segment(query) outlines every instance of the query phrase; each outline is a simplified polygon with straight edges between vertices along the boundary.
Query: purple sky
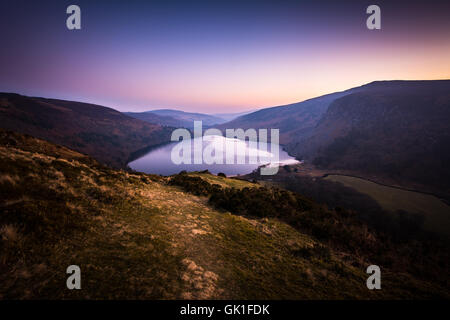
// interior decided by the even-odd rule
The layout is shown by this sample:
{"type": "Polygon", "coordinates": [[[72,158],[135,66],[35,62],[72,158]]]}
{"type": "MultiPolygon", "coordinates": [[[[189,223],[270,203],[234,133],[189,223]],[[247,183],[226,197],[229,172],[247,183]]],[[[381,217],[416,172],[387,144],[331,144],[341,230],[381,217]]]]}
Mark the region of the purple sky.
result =
{"type": "Polygon", "coordinates": [[[97,103],[123,111],[142,111],[160,108],[175,108],[183,110],[213,113],[220,112],[235,112],[295,102],[326,93],[342,90],[376,80],[403,79],[450,79],[450,4],[444,2],[378,1],[374,2],[322,1],[159,1],[39,1],[3,0],[0,4],[1,44],[0,57],[0,91],[97,103]],[[365,26],[366,17],[365,10],[369,4],[379,4],[382,14],[382,30],[370,31],[365,26]],[[66,7],[71,4],[80,5],[82,13],[82,30],[70,31],[66,28],[66,7]]]}

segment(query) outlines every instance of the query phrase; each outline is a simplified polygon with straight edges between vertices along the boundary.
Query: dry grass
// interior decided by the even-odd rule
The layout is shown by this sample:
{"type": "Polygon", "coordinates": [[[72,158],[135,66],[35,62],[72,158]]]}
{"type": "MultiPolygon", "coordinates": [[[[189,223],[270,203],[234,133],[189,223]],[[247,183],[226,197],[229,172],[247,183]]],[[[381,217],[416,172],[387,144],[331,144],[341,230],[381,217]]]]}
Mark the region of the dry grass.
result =
{"type": "MultiPolygon", "coordinates": [[[[3,163],[0,174],[9,185],[1,190],[5,199],[0,218],[0,298],[10,299],[287,299],[356,298],[396,298],[414,292],[419,296],[426,296],[425,285],[419,282],[411,289],[393,276],[383,279],[385,288],[391,285],[397,289],[370,293],[365,287],[365,271],[346,264],[337,254],[326,260],[315,256],[306,258],[293,254],[296,250],[317,246],[316,240],[275,219],[258,219],[237,216],[211,207],[207,198],[183,192],[181,188],[168,185],[168,179],[117,171],[96,165],[86,168],[88,161],[80,155],[74,155],[63,149],[68,159],[62,160],[51,145],[42,149],[52,151],[48,154],[37,155],[33,152],[0,146],[0,159],[3,163]],[[72,264],[80,265],[82,272],[83,290],[67,290],[65,268],[72,264]],[[11,181],[15,182],[14,189],[10,188],[11,181]]],[[[224,186],[254,186],[248,182],[200,174],[204,178],[224,186]]]]}
{"type": "Polygon", "coordinates": [[[16,227],[12,225],[3,225],[0,229],[0,236],[3,241],[10,242],[14,242],[18,241],[20,236],[16,227]]]}

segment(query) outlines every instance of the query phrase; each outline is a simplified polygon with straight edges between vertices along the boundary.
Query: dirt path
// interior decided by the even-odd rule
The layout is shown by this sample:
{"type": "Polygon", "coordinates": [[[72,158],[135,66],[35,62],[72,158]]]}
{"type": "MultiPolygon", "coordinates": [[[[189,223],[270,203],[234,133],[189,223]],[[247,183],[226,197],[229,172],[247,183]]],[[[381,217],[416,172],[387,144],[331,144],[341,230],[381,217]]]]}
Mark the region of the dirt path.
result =
{"type": "Polygon", "coordinates": [[[183,269],[181,272],[181,278],[183,282],[183,286],[179,298],[184,299],[206,299],[217,298],[223,294],[223,289],[218,287],[218,283],[219,277],[217,273],[218,266],[214,263],[218,260],[218,248],[214,246],[214,242],[210,238],[212,235],[212,228],[210,225],[212,209],[206,205],[206,200],[201,198],[186,194],[173,187],[158,188],[157,184],[151,184],[142,195],[151,201],[152,205],[167,213],[165,221],[165,226],[172,234],[172,245],[176,252],[185,257],[182,261],[183,269]]]}

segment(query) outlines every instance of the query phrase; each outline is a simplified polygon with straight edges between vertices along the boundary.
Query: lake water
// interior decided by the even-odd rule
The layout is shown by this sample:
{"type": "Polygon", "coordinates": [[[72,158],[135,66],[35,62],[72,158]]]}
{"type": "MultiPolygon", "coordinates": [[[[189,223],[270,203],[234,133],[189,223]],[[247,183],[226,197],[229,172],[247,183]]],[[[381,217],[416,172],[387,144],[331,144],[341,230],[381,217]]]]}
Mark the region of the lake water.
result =
{"type": "Polygon", "coordinates": [[[279,146],[269,144],[265,145],[254,144],[242,140],[226,138],[221,136],[210,136],[206,139],[198,138],[175,142],[153,149],[143,156],[129,163],[130,168],[140,172],[150,173],[164,175],[170,175],[178,173],[183,170],[190,171],[197,171],[208,170],[212,173],[216,174],[220,172],[230,176],[248,174],[260,166],[269,164],[271,166],[297,163],[298,161],[294,158],[290,156],[279,146]],[[195,150],[203,150],[202,164],[194,164],[195,150]],[[222,158],[223,164],[217,163],[208,164],[205,154],[214,156],[218,159],[222,158]],[[230,148],[234,150],[234,158],[233,164],[227,164],[226,157],[230,148]],[[176,164],[172,159],[174,158],[173,153],[180,156],[184,156],[185,163],[176,164]],[[244,163],[238,163],[238,157],[244,158],[244,163]],[[278,152],[278,160],[275,154],[278,152]]]}

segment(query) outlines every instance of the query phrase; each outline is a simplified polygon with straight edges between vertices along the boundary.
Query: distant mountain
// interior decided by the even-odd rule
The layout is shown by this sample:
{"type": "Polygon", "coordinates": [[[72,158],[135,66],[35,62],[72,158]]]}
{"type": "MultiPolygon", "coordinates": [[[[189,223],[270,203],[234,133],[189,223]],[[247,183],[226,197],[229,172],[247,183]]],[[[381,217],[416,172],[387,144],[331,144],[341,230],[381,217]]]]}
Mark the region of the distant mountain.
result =
{"type": "Polygon", "coordinates": [[[385,177],[401,183],[415,183],[436,188],[450,195],[450,106],[450,80],[438,80],[434,81],[377,81],[361,87],[356,91],[341,97],[333,101],[326,112],[309,135],[305,138],[293,139],[286,147],[290,153],[300,158],[311,160],[318,167],[339,170],[347,170],[377,179],[385,177]]]}
{"type": "Polygon", "coordinates": [[[202,120],[204,125],[208,126],[225,122],[225,120],[221,118],[211,115],[199,113],[191,113],[178,110],[166,109],[162,109],[158,110],[149,111],[155,114],[162,116],[169,116],[178,119],[190,122],[202,120]]]}
{"type": "Polygon", "coordinates": [[[129,117],[113,109],[97,105],[78,102],[22,96],[18,94],[8,93],[0,93],[0,128],[8,129],[27,134],[69,147],[75,150],[89,155],[104,163],[117,167],[125,167],[130,158],[137,151],[169,141],[172,129],[163,127],[157,124],[152,124],[129,117]]]}
{"type": "Polygon", "coordinates": [[[227,120],[223,118],[212,115],[205,114],[199,113],[191,113],[177,110],[169,109],[159,109],[150,111],[137,113],[131,112],[126,112],[125,114],[138,119],[152,123],[155,123],[166,126],[181,127],[192,129],[194,125],[194,121],[202,121],[204,127],[207,127],[226,122],[227,120]]]}
{"type": "Polygon", "coordinates": [[[229,121],[231,121],[241,116],[255,112],[253,111],[245,111],[247,112],[231,113],[221,113],[211,114],[214,116],[222,119],[228,122],[229,121]]]}
{"type": "Polygon", "coordinates": [[[268,129],[272,128],[276,128],[280,130],[280,144],[287,144],[297,139],[306,135],[313,129],[327,109],[330,104],[336,99],[348,94],[353,91],[349,91],[339,92],[322,96],[297,103],[286,105],[262,109],[239,117],[229,122],[216,126],[220,129],[233,128],[240,128],[244,129],[253,128],[257,129],[264,128],[268,129]]]}
{"type": "Polygon", "coordinates": [[[153,124],[157,124],[163,126],[168,126],[177,128],[180,127],[186,127],[187,124],[186,121],[181,120],[170,116],[165,116],[156,114],[152,112],[148,111],[149,112],[124,112],[124,114],[133,118],[137,119],[153,124]]]}

